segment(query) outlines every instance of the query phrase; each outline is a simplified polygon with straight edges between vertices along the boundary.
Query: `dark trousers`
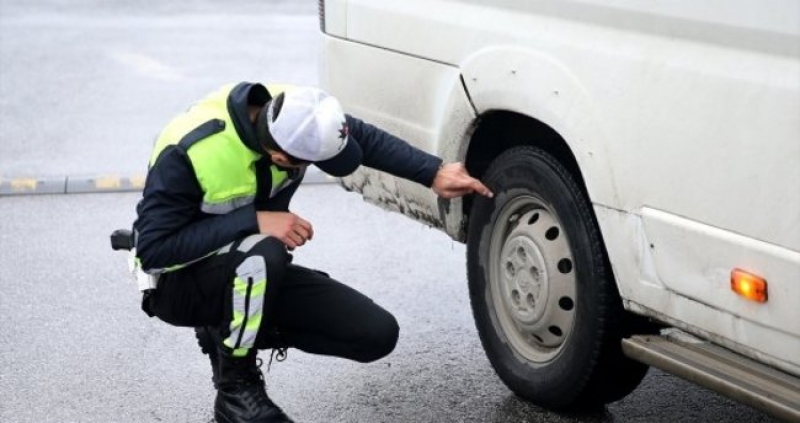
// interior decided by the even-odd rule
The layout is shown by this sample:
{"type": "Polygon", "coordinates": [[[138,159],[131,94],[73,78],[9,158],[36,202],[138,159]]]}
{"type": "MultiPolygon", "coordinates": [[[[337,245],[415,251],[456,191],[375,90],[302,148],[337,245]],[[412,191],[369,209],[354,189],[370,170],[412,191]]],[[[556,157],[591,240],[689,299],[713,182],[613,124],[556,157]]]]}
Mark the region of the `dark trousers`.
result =
{"type": "Polygon", "coordinates": [[[396,346],[399,330],[395,317],[361,293],[331,278],[322,272],[291,264],[291,256],[277,239],[263,236],[253,236],[233,244],[223,253],[207,258],[182,269],[162,275],[157,289],[150,299],[150,308],[160,319],[174,325],[195,327],[204,326],[217,327],[223,338],[241,339],[232,336],[231,323],[235,318],[233,311],[237,306],[235,296],[257,291],[258,277],[241,269],[253,269],[253,263],[264,264],[266,271],[266,288],[258,298],[248,297],[245,306],[260,307],[261,313],[253,348],[262,349],[284,347],[294,347],[310,353],[336,356],[363,362],[373,361],[388,355],[396,346]],[[239,294],[234,291],[234,281],[239,278],[239,294]]]}

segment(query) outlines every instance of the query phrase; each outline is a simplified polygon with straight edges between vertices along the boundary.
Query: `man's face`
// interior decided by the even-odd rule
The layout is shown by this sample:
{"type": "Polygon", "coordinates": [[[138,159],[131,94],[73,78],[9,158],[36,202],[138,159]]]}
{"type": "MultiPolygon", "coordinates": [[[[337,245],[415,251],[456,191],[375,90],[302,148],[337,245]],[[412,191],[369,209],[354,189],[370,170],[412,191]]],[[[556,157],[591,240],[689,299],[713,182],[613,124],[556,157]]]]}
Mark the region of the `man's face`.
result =
{"type": "Polygon", "coordinates": [[[267,154],[269,155],[272,162],[277,165],[284,168],[295,169],[302,169],[307,167],[312,163],[303,161],[298,161],[292,158],[285,153],[269,149],[266,149],[267,154]]]}

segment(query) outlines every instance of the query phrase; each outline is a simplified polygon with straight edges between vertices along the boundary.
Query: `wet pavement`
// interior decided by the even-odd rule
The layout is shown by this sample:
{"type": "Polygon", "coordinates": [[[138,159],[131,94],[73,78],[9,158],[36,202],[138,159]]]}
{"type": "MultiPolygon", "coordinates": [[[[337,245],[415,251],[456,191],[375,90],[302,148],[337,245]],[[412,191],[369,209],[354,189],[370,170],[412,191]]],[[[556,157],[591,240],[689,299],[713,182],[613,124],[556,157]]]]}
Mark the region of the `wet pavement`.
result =
{"type": "MultiPolygon", "coordinates": [[[[0,0],[0,177],[35,177],[143,173],[153,137],[165,122],[196,99],[225,82],[245,80],[317,84],[318,28],[315,2],[245,0],[224,2],[210,0],[110,2],[95,0],[0,0]]],[[[297,422],[420,423],[490,422],[497,423],[568,422],[771,422],[768,416],[662,372],[652,371],[638,390],[625,399],[600,410],[577,414],[554,414],[517,399],[497,378],[483,353],[473,324],[467,293],[464,246],[423,225],[363,203],[359,197],[332,185],[302,186],[292,209],[315,224],[315,239],[295,253],[298,263],[319,268],[365,293],[396,315],[402,330],[396,352],[384,359],[367,365],[290,350],[288,361],[273,364],[267,378],[271,395],[297,422]]],[[[137,290],[126,274],[126,254],[110,251],[107,236],[113,229],[130,226],[138,193],[0,197],[0,422],[211,422],[214,392],[207,360],[199,353],[192,332],[149,319],[139,309],[137,290]]]]}
{"type": "MultiPolygon", "coordinates": [[[[638,390],[622,401],[591,413],[554,414],[517,399],[497,378],[482,351],[470,312],[465,271],[465,248],[438,231],[364,203],[360,197],[332,185],[301,186],[292,210],[314,223],[315,239],[295,253],[296,262],[322,270],[358,289],[395,314],[402,330],[396,352],[376,363],[362,364],[290,350],[288,360],[273,364],[267,376],[271,397],[299,422],[338,423],[438,423],[475,422],[508,423],[559,422],[772,422],[768,416],[662,372],[652,370],[638,390]]],[[[214,391],[207,359],[200,354],[191,330],[175,328],[145,316],[139,309],[137,289],[127,275],[125,254],[110,251],[107,234],[131,223],[137,193],[7,197],[0,198],[0,421],[20,423],[69,422],[211,422],[214,391]]]]}
{"type": "Polygon", "coordinates": [[[145,0],[130,2],[105,2],[97,0],[0,0],[0,177],[38,177],[143,173],[155,135],[169,119],[209,92],[228,82],[249,81],[318,85],[319,27],[315,2],[274,1],[231,1],[195,0],[180,2],[145,0]]]}

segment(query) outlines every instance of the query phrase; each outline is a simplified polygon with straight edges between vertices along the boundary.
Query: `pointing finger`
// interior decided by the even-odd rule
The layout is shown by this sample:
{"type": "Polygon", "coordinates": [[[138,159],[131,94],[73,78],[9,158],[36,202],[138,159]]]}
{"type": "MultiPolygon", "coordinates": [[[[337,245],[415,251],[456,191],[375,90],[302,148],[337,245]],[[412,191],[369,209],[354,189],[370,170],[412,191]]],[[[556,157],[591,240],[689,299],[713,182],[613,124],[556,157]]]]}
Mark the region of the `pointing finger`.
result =
{"type": "Polygon", "coordinates": [[[489,198],[493,198],[493,192],[492,194],[491,190],[478,180],[477,179],[473,179],[473,183],[471,185],[473,190],[478,193],[489,198]]]}

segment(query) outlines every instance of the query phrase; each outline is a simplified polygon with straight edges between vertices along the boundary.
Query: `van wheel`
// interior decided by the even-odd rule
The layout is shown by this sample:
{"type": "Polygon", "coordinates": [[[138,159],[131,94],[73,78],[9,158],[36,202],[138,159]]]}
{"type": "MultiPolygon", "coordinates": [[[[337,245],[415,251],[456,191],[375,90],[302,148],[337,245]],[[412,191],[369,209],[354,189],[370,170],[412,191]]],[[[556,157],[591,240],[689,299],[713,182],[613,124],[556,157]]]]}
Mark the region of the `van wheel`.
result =
{"type": "Polygon", "coordinates": [[[605,257],[604,248],[587,199],[569,172],[554,158],[542,150],[532,147],[516,147],[496,158],[485,174],[484,181],[495,193],[494,199],[475,198],[470,214],[467,255],[471,302],[480,338],[490,362],[503,382],[516,394],[541,406],[556,409],[591,406],[618,400],[633,391],[649,367],[624,357],[621,350],[625,314],[605,257]]]}

